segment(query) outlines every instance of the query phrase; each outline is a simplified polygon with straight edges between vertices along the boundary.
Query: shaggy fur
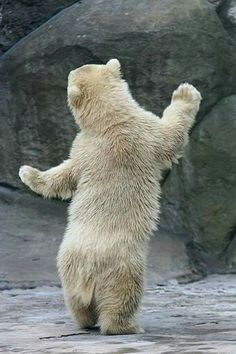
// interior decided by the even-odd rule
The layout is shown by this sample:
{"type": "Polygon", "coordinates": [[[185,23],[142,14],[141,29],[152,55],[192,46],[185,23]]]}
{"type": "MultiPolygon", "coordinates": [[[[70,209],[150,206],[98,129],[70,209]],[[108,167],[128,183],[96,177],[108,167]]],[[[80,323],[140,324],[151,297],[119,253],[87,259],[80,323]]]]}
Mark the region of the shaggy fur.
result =
{"type": "Polygon", "coordinates": [[[194,121],[201,99],[199,92],[189,84],[182,84],[173,94],[171,104],[164,112],[162,119],[140,107],[132,97],[125,81],[121,78],[119,61],[113,58],[105,65],[86,65],[71,72],[68,81],[68,104],[81,130],[73,143],[69,158],[61,164],[44,172],[28,166],[20,167],[20,179],[34,191],[46,197],[72,198],[69,210],[68,226],[58,254],[58,268],[64,291],[65,300],[74,317],[83,329],[94,325],[98,322],[103,334],[122,334],[137,333],[141,331],[135,320],[143,289],[143,282],[147,250],[147,241],[158,223],[161,171],[179,158],[188,139],[188,133],[194,121]]]}

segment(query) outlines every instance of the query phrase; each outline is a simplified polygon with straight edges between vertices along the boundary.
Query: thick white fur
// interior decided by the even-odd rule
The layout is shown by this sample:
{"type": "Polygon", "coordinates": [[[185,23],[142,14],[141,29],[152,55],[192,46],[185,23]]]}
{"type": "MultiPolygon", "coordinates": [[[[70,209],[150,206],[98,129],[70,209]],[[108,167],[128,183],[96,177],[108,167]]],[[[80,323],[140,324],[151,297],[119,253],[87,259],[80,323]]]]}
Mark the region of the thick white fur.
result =
{"type": "Polygon", "coordinates": [[[199,92],[192,86],[186,83],[181,85],[173,94],[170,106],[165,110],[162,119],[140,107],[132,97],[125,81],[121,77],[119,60],[113,59],[105,65],[86,65],[70,73],[68,83],[68,104],[81,130],[73,143],[69,158],[61,164],[44,172],[28,166],[22,166],[19,173],[21,180],[34,191],[46,197],[72,198],[69,210],[68,226],[58,254],[58,268],[64,291],[65,300],[74,317],[82,327],[89,327],[99,323],[102,333],[109,334],[136,333],[141,330],[135,322],[135,317],[143,290],[143,281],[147,250],[147,241],[158,223],[161,171],[179,158],[188,139],[188,133],[194,121],[201,99],[199,92]]]}

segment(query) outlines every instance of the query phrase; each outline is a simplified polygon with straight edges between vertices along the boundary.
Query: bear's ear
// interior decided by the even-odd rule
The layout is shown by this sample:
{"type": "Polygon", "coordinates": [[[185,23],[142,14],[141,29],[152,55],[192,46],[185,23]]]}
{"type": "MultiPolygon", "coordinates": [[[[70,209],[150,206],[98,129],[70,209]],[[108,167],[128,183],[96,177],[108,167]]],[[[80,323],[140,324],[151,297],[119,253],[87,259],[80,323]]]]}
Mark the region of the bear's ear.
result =
{"type": "Polygon", "coordinates": [[[110,59],[107,63],[106,65],[109,70],[115,77],[119,78],[121,75],[121,67],[120,63],[118,59],[110,59]]]}
{"type": "Polygon", "coordinates": [[[70,85],[72,86],[68,86],[67,92],[68,96],[69,103],[70,102],[75,105],[78,101],[81,95],[81,91],[79,87],[75,85],[70,85]]]}

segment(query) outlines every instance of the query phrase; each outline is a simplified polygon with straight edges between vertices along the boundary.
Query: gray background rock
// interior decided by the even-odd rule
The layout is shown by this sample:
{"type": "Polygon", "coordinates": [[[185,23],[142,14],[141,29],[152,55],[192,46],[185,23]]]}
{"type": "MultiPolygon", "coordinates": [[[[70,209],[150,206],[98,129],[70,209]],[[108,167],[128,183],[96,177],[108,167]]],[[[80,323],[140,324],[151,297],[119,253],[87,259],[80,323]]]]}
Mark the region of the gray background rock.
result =
{"type": "MultiPolygon", "coordinates": [[[[167,247],[169,254],[168,263],[176,254],[180,254],[179,268],[185,269],[186,259],[188,264],[185,276],[190,271],[194,279],[197,272],[220,270],[230,272],[234,270],[235,251],[233,251],[235,224],[234,204],[235,200],[235,138],[236,48],[223,20],[225,1],[219,5],[216,12],[214,6],[205,0],[131,0],[101,1],[88,0],[76,4],[64,10],[12,47],[0,60],[0,118],[1,122],[0,141],[0,159],[1,163],[0,184],[24,189],[18,178],[19,165],[30,164],[43,169],[58,164],[67,156],[76,128],[66,103],[67,76],[70,70],[86,63],[103,63],[113,57],[118,57],[122,64],[124,76],[128,82],[135,98],[148,109],[160,115],[168,103],[174,88],[183,81],[188,81],[196,86],[202,93],[203,100],[197,123],[193,130],[190,144],[181,163],[173,168],[170,174],[166,176],[163,183],[162,217],[158,243],[155,247],[157,259],[161,258],[162,247],[167,247]]],[[[164,274],[164,266],[154,262],[156,270],[164,274]]]]}

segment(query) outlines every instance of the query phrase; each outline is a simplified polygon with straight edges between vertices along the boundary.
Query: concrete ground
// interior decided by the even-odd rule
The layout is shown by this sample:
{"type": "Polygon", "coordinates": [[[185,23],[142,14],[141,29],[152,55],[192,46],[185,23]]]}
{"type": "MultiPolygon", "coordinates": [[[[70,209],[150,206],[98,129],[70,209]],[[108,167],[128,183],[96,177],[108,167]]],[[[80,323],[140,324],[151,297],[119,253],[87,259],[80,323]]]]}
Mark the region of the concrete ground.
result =
{"type": "Polygon", "coordinates": [[[141,309],[140,322],[145,329],[146,334],[123,336],[101,336],[97,330],[91,331],[80,331],[72,321],[64,305],[61,289],[56,287],[40,286],[33,289],[15,289],[2,291],[0,296],[1,310],[0,339],[0,353],[12,353],[16,352],[28,354],[39,353],[80,353],[125,354],[138,353],[149,354],[166,353],[182,354],[186,353],[193,354],[211,353],[220,354],[236,354],[236,294],[235,289],[236,275],[218,276],[214,275],[198,282],[185,285],[178,285],[174,281],[164,286],[153,286],[147,289],[141,309]]]}
{"type": "Polygon", "coordinates": [[[140,322],[146,332],[140,335],[120,336],[101,336],[97,329],[90,331],[80,331],[71,319],[64,305],[62,293],[56,273],[55,260],[57,251],[65,226],[66,215],[65,204],[54,202],[44,201],[38,197],[1,187],[0,192],[0,338],[0,353],[7,353],[83,353],[126,354],[137,353],[150,354],[154,353],[195,354],[236,354],[236,275],[213,275],[194,283],[180,285],[176,279],[191,279],[191,269],[181,240],[170,240],[166,234],[151,241],[147,286],[140,312],[140,322]]]}

